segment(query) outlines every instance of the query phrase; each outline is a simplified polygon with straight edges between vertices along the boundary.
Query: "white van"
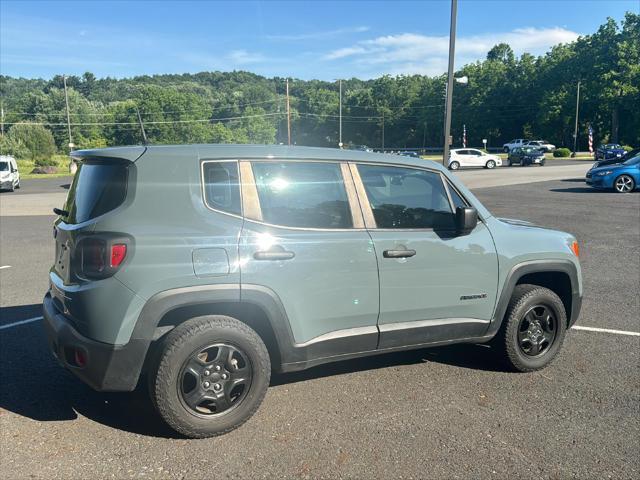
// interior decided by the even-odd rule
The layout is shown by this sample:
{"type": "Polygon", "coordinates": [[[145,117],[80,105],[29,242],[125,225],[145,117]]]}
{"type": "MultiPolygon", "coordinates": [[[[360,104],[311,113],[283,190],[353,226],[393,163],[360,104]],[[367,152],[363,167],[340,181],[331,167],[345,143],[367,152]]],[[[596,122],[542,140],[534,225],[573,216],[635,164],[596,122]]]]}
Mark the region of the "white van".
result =
{"type": "Polygon", "coordinates": [[[14,191],[15,189],[20,188],[20,176],[15,158],[11,156],[0,155],[0,190],[5,190],[14,191]]]}

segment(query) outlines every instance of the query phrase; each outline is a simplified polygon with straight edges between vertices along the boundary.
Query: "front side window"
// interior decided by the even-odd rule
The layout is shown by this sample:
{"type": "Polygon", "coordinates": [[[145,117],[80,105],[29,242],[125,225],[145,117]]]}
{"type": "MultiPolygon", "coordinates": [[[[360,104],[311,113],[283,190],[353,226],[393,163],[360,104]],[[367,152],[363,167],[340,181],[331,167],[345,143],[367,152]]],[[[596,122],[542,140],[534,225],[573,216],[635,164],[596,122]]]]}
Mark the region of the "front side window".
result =
{"type": "Polygon", "coordinates": [[[262,220],[267,223],[289,227],[335,229],[352,228],[353,224],[347,195],[340,166],[336,163],[314,162],[253,162],[252,167],[262,214],[262,220]]]}
{"type": "Polygon", "coordinates": [[[377,228],[406,229],[422,229],[426,228],[441,229],[449,229],[454,227],[454,218],[449,199],[439,174],[427,171],[400,167],[388,166],[365,165],[361,164],[358,168],[376,223],[377,228]]]}
{"type": "Polygon", "coordinates": [[[0,171],[10,171],[8,162],[0,162],[0,171]]]}
{"type": "Polygon", "coordinates": [[[238,164],[234,161],[227,161],[223,162],[205,162],[203,165],[203,174],[205,201],[210,208],[237,215],[241,215],[241,199],[238,170],[238,164]]]}

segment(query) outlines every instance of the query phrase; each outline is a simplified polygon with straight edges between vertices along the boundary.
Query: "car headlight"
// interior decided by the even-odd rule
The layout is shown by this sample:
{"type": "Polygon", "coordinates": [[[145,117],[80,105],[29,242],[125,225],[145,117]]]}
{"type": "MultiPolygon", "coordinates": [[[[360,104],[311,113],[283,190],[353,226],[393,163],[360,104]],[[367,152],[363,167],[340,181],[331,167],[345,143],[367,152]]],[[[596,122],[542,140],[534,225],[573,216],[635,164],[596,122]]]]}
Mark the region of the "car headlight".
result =
{"type": "Polygon", "coordinates": [[[605,176],[610,174],[613,173],[611,170],[606,170],[608,171],[599,172],[595,175],[601,176],[605,176]]]}

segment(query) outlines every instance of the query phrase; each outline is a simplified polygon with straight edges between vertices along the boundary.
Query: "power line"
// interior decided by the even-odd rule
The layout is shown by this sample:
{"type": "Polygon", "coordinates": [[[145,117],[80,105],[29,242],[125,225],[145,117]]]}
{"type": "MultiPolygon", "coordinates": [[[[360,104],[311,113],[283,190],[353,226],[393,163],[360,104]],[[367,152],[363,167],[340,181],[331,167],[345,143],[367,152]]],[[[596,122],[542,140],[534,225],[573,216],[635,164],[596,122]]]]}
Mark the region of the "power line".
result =
{"type": "MultiPolygon", "coordinates": [[[[178,120],[152,121],[147,121],[144,123],[148,125],[161,124],[168,124],[207,123],[245,119],[252,118],[276,116],[281,115],[281,113],[266,113],[264,114],[249,115],[229,117],[204,119],[178,120]]],[[[139,122],[71,122],[70,126],[109,126],[132,125],[139,126],[139,122]]],[[[33,125],[52,126],[67,126],[66,122],[59,123],[39,122],[28,122],[33,125]]],[[[22,122],[9,122],[5,125],[14,125],[22,122]]]]}

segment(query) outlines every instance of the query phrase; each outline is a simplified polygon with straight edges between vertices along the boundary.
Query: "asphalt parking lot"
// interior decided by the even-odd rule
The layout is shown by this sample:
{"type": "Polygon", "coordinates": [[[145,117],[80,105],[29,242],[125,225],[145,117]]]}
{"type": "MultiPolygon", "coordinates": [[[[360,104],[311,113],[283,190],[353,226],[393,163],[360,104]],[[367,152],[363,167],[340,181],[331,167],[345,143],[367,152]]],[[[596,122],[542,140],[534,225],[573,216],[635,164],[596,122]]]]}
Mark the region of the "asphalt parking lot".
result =
{"type": "MultiPolygon", "coordinates": [[[[274,377],[262,407],[244,427],[220,438],[202,440],[177,439],[154,415],[140,392],[125,394],[97,394],[57,366],[49,354],[39,320],[8,326],[38,317],[53,253],[51,235],[52,215],[0,216],[0,267],[0,305],[0,433],[1,437],[0,474],[3,478],[211,478],[336,477],[369,478],[636,478],[640,477],[640,336],[573,330],[568,333],[562,354],[550,367],[538,373],[518,374],[503,371],[487,346],[456,346],[385,355],[321,366],[308,371],[274,377]]],[[[496,216],[518,218],[574,233],[580,242],[585,296],[578,325],[640,333],[640,193],[622,195],[592,190],[576,175],[553,180],[477,189],[473,191],[496,216]]],[[[24,182],[20,195],[64,192],[65,178],[24,182]]],[[[463,172],[465,181],[477,182],[486,171],[463,172]]]]}

